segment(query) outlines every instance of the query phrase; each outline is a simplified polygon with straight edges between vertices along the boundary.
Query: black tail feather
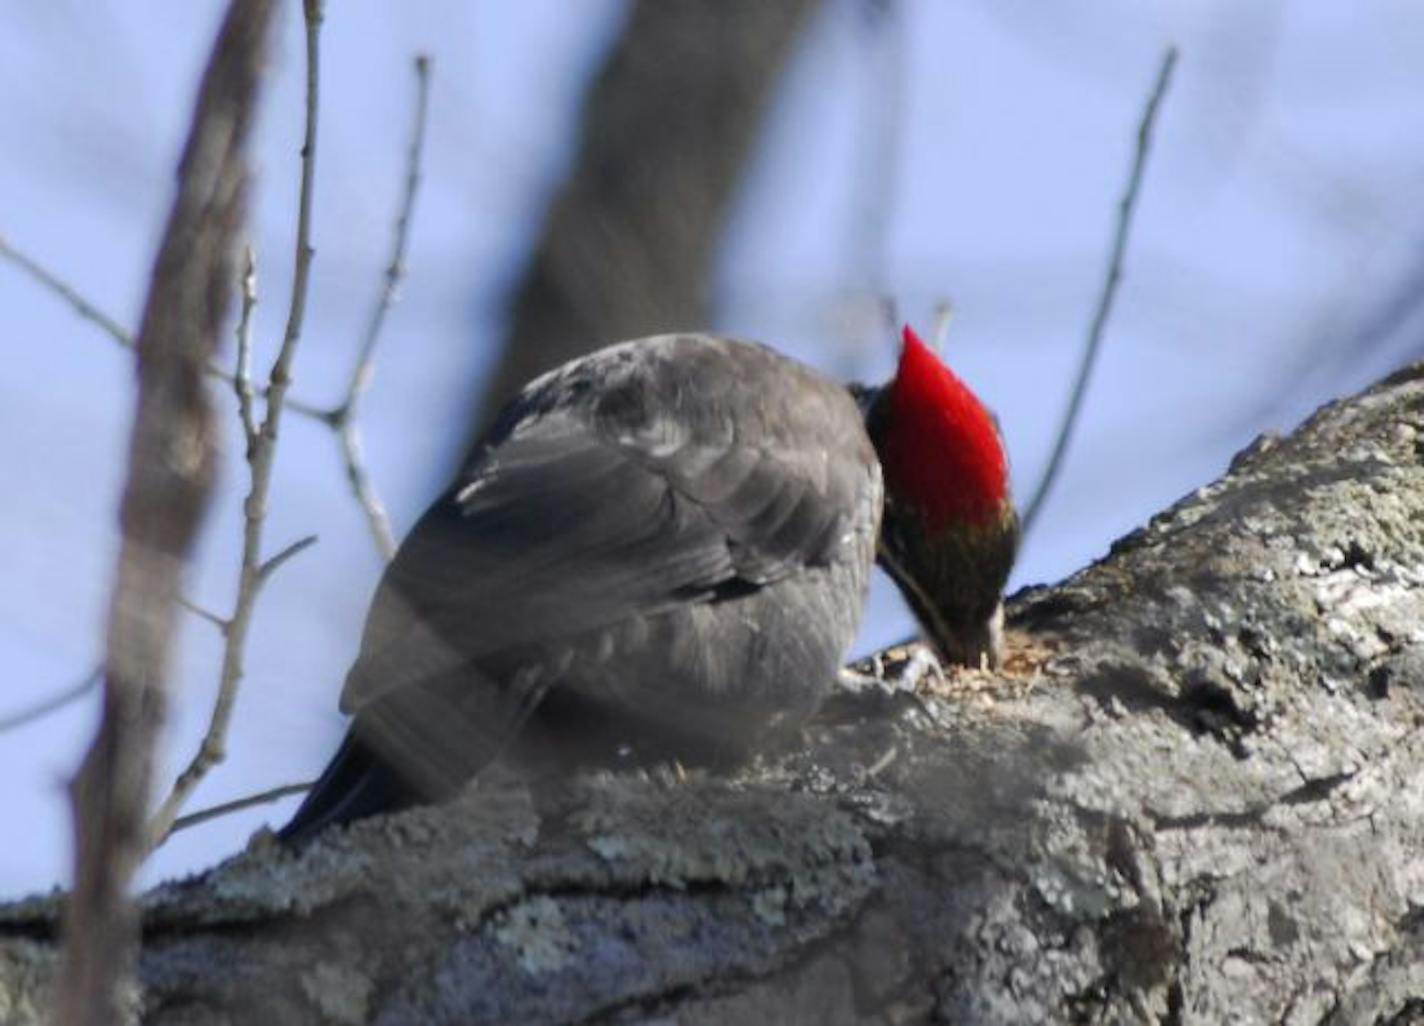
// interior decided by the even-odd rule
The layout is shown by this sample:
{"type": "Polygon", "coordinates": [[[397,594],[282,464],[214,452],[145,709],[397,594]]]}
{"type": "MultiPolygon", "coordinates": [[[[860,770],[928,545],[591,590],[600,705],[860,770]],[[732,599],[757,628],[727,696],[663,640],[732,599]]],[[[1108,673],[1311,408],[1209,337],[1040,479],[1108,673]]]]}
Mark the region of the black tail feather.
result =
{"type": "Polygon", "coordinates": [[[277,832],[278,839],[286,845],[303,846],[322,830],[385,812],[395,811],[419,803],[422,796],[352,731],[347,734],[340,748],[290,821],[277,832]]]}

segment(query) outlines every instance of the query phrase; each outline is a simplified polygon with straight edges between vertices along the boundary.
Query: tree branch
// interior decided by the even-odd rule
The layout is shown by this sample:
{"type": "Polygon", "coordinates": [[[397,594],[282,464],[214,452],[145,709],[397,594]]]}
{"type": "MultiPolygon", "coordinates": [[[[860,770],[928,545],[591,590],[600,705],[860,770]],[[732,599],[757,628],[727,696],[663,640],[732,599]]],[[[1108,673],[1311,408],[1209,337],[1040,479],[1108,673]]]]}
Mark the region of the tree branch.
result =
{"type": "Polygon", "coordinates": [[[358,406],[373,376],[375,350],[388,313],[398,298],[400,285],[406,273],[406,253],[415,200],[420,182],[428,108],[430,58],[422,53],[413,60],[417,83],[416,103],[404,185],[394,225],[390,258],[384,274],[384,281],[373,307],[343,399],[325,418],[338,436],[344,465],[353,494],[364,514],[373,539],[382,558],[388,562],[394,555],[396,544],[386,511],[378,496],[362,456],[358,420],[358,406]]]}
{"type": "MultiPolygon", "coordinates": [[[[1405,1023],[1424,987],[1424,932],[1418,905],[1424,830],[1424,700],[1417,624],[1424,620],[1423,364],[1318,413],[1293,436],[1243,452],[1228,473],[1117,543],[1108,557],[1056,587],[1031,589],[1011,600],[1007,658],[1000,672],[915,673],[915,651],[882,652],[869,685],[835,692],[800,737],[735,774],[608,772],[528,784],[496,770],[446,805],[413,809],[325,833],[301,852],[259,844],[196,879],[161,887],[147,897],[142,977],[148,1026],[210,1022],[580,1023],[598,1021],[869,1023],[1248,1022],[1405,1023]]],[[[0,993],[41,1017],[52,971],[49,938],[58,900],[45,897],[0,907],[0,993]]]]}
{"type": "Polygon", "coordinates": [[[103,679],[103,668],[99,667],[90,671],[81,682],[28,708],[0,717],[0,733],[4,733],[33,723],[83,697],[95,689],[103,679]]]}
{"type": "Polygon", "coordinates": [[[207,622],[221,632],[225,634],[229,628],[230,622],[228,618],[216,613],[204,606],[180,594],[177,599],[178,604],[182,609],[207,622]]]}
{"type": "Polygon", "coordinates": [[[250,808],[273,802],[292,795],[304,793],[312,788],[314,780],[278,786],[264,791],[219,804],[177,817],[173,823],[169,834],[175,833],[217,818],[250,808]]]}
{"type": "MultiPolygon", "coordinates": [[[[99,309],[70,283],[0,236],[0,258],[8,260],[45,288],[72,306],[78,315],[96,325],[122,347],[132,350],[136,347],[132,335],[113,318],[99,309]]],[[[303,401],[288,398],[285,403],[289,409],[306,417],[321,421],[327,421],[330,412],[303,401]]],[[[236,375],[211,362],[204,370],[211,377],[235,388],[236,375]]]]}
{"type": "Polygon", "coordinates": [[[97,326],[121,346],[132,350],[135,346],[133,336],[114,319],[89,302],[76,288],[56,273],[51,271],[23,252],[13,247],[4,236],[0,236],[0,257],[9,261],[44,287],[69,304],[77,315],[97,326]]]}
{"type": "Polygon", "coordinates": [[[306,78],[305,132],[301,154],[301,179],[295,247],[295,269],[288,317],[282,343],[268,377],[266,411],[259,426],[251,407],[251,385],[245,374],[251,352],[246,330],[255,296],[250,263],[243,271],[243,314],[239,321],[238,372],[234,379],[247,443],[249,490],[244,505],[244,529],[237,597],[232,614],[228,617],[218,691],[205,734],[198,748],[151,819],[148,830],[148,848],[158,847],[169,834],[176,816],[208,771],[226,757],[225,742],[244,669],[246,643],[257,598],[272,569],[315,539],[306,540],[265,562],[261,554],[268,499],[284,404],[304,317],[312,256],[311,223],[319,101],[319,40],[322,15],[321,0],[305,0],[306,78]]]}
{"type": "Polygon", "coordinates": [[[314,544],[319,540],[317,535],[308,535],[290,544],[262,562],[258,568],[258,576],[259,582],[263,582],[286,562],[314,544]]]}
{"type": "Polygon", "coordinates": [[[226,313],[233,248],[243,220],[246,171],[245,148],[274,8],[272,0],[232,0],[205,72],[178,174],[177,193],[156,258],[138,337],[138,398],[129,451],[129,469],[120,512],[123,536],[109,613],[103,717],[72,787],[76,841],[73,892],[66,906],[65,947],[55,1010],[59,1026],[103,1026],[127,1018],[125,995],[138,939],[136,912],[127,892],[133,873],[146,851],[145,818],[151,784],[153,752],[166,709],[171,637],[183,570],[207,507],[215,466],[213,413],[203,378],[226,313]]]}
{"type": "Polygon", "coordinates": [[[257,301],[257,283],[255,257],[252,246],[244,247],[243,267],[240,283],[242,303],[236,334],[236,365],[232,382],[239,409],[239,417],[243,431],[246,457],[250,460],[259,440],[259,427],[254,409],[254,390],[251,378],[252,316],[257,301]]]}
{"type": "Polygon", "coordinates": [[[480,406],[473,414],[469,439],[477,439],[506,400],[536,375],[612,341],[677,330],[708,321],[707,287],[725,216],[771,104],[773,90],[804,29],[825,0],[720,0],[638,0],[630,5],[623,31],[586,95],[572,168],[551,203],[529,264],[511,300],[508,329],[493,367],[482,373],[480,406]]]}
{"type": "Polygon", "coordinates": [[[1076,426],[1088,383],[1095,364],[1122,272],[1122,266],[1132,220],[1150,146],[1153,127],[1178,57],[1178,50],[1173,45],[1165,52],[1138,126],[1133,159],[1128,180],[1119,203],[1112,245],[1102,288],[1092,319],[1079,368],[1064,416],[1056,435],[1053,449],[1032,497],[1025,506],[1022,520],[1024,533],[1032,528],[1057,477],[1076,426]]]}

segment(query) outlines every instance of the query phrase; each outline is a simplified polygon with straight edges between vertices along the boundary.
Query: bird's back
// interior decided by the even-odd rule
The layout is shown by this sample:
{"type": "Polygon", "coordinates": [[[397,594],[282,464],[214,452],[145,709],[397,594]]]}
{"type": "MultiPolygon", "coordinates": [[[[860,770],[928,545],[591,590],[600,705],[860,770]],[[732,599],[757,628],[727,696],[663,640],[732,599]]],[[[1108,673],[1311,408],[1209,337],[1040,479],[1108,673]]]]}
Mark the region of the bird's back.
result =
{"type": "Polygon", "coordinates": [[[805,715],[833,677],[855,634],[876,543],[881,501],[879,468],[855,404],[844,388],[805,366],[758,345],[701,335],[673,335],[622,343],[560,368],[531,383],[506,407],[453,484],[411,532],[381,581],[342,703],[355,717],[354,736],[414,794],[440,798],[488,763],[533,716],[539,732],[572,751],[645,747],[693,761],[701,750],[735,756],[770,726],[805,715]]]}

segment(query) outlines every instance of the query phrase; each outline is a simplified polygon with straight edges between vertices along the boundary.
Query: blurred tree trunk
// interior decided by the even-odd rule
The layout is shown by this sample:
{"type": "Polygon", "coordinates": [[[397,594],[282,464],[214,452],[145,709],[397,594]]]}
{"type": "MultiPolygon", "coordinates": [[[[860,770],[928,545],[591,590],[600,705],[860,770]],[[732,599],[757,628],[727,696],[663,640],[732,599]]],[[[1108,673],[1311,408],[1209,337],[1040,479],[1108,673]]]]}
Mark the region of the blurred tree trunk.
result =
{"type": "MultiPolygon", "coordinates": [[[[136,341],[137,390],[119,518],[122,534],[105,635],[103,715],[70,789],[74,829],[73,888],[66,906],[64,963],[52,1021],[56,1026],[107,1026],[125,1014],[134,988],[133,967],[140,943],[139,912],[129,890],[148,849],[155,757],[168,709],[180,595],[214,488],[218,460],[216,416],[205,374],[217,350],[234,283],[235,250],[245,221],[249,166],[247,146],[277,7],[273,0],[230,0],[204,71],[177,171],[177,187],[154,261],[136,341]]],[[[0,1018],[9,1023],[16,1010],[0,991],[0,1018]]],[[[22,843],[26,825],[13,821],[8,827],[12,843],[22,843]]]]}
{"type": "Polygon", "coordinates": [[[706,288],[725,214],[753,149],[781,72],[819,0],[638,0],[584,104],[577,155],[569,178],[555,196],[528,267],[513,296],[508,335],[474,415],[474,433],[478,433],[503,401],[536,374],[613,341],[672,330],[697,329],[707,324],[706,288]]]}
{"type": "MultiPolygon", "coordinates": [[[[905,682],[898,655],[881,661],[881,684],[837,694],[794,750],[769,755],[734,778],[623,773],[552,782],[536,795],[516,781],[489,777],[450,804],[357,823],[296,855],[270,845],[147,896],[141,964],[145,1023],[478,1023],[883,1024],[923,1023],[1410,1024],[1424,1014],[1424,435],[1424,364],[1319,413],[1293,437],[1254,445],[1221,481],[1192,494],[1063,584],[1016,597],[1005,670],[905,682]]],[[[0,906],[0,1021],[41,1023],[54,971],[57,897],[0,906]]]]}

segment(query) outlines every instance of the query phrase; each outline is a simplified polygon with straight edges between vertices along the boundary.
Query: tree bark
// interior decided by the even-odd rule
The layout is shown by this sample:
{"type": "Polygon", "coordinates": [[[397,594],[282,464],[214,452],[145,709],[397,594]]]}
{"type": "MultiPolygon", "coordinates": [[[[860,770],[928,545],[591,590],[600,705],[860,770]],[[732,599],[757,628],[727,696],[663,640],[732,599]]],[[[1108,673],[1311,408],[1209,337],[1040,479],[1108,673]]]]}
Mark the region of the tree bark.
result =
{"type": "MultiPolygon", "coordinates": [[[[1116,544],[1108,557],[1055,587],[1028,590],[1012,602],[1011,656],[1005,671],[908,680],[902,652],[878,661],[879,682],[838,693],[797,744],[730,778],[665,774],[594,775],[532,791],[514,779],[490,778],[450,805],[367,821],[296,854],[262,843],[196,880],[161,887],[147,896],[141,974],[146,1022],[521,1023],[611,1022],[746,1023],[1408,1023],[1424,1014],[1424,536],[1424,363],[1325,409],[1287,440],[1263,439],[1238,457],[1229,472],[1116,544]]],[[[43,897],[0,909],[0,1008],[9,1022],[38,1022],[55,962],[55,900],[43,897]]]]}
{"type": "Polygon", "coordinates": [[[718,0],[639,0],[584,103],[578,148],[568,179],[552,201],[530,262],[512,298],[510,326],[499,358],[483,387],[483,398],[474,412],[472,438],[477,438],[499,407],[529,380],[548,369],[617,340],[705,326],[710,271],[725,214],[752,150],[781,71],[818,0],[718,0]]]}

